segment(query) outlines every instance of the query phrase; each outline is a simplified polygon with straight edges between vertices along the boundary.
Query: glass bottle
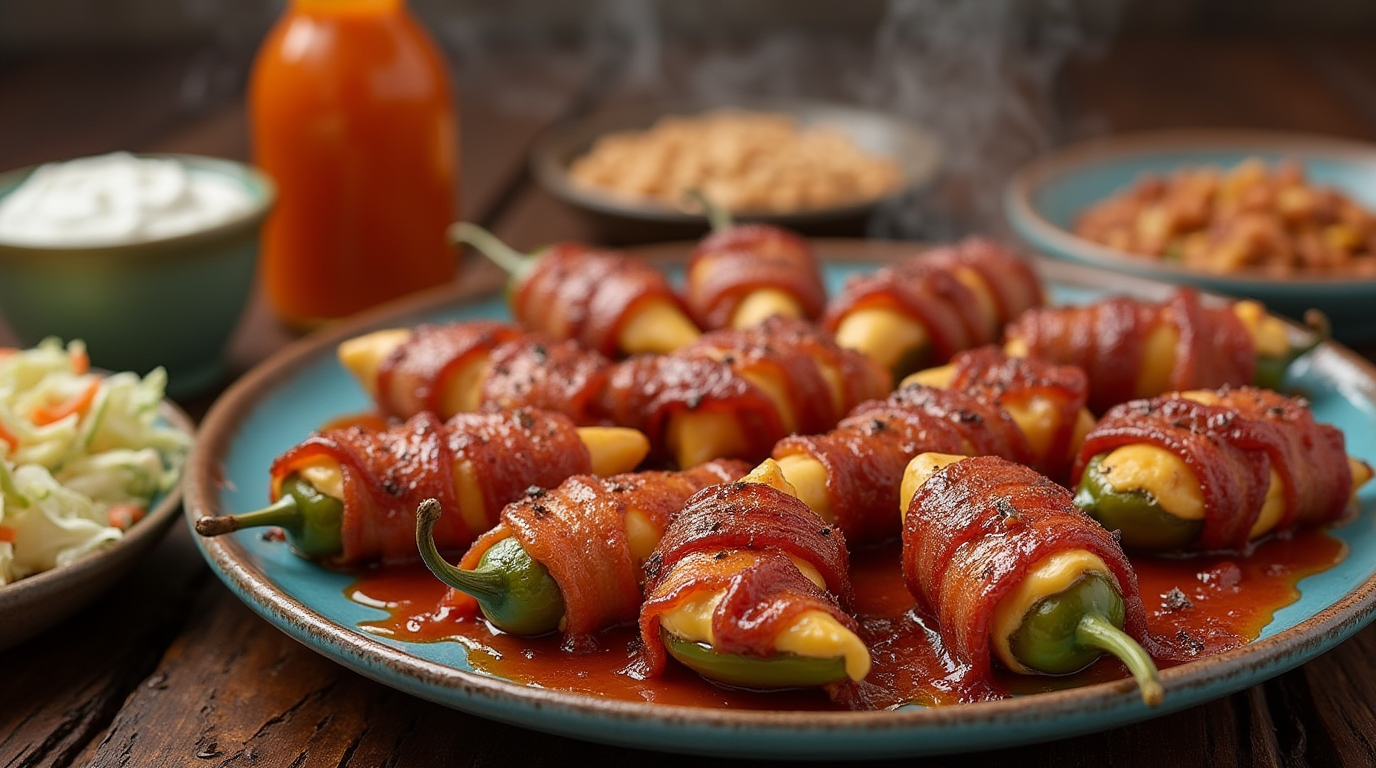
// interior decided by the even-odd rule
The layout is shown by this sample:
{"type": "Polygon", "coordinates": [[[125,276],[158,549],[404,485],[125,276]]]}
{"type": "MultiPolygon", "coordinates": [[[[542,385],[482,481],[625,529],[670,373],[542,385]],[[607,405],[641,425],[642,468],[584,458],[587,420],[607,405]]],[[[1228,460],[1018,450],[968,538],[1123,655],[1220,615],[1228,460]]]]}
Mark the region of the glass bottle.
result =
{"type": "Polygon", "coordinates": [[[402,0],[293,0],[260,47],[250,76],[249,102],[254,162],[277,181],[278,203],[266,225],[262,243],[261,274],[272,308],[285,323],[303,330],[394,297],[452,280],[456,263],[444,235],[456,209],[454,186],[458,168],[457,119],[444,58],[402,0]]]}

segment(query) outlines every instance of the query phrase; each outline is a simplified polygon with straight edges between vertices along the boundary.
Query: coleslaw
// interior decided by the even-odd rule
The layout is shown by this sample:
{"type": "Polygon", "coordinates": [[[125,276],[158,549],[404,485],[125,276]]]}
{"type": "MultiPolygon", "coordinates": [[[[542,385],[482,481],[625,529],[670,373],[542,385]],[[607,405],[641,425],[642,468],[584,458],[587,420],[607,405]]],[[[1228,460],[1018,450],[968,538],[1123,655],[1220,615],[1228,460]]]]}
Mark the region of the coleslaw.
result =
{"type": "Polygon", "coordinates": [[[159,367],[142,378],[130,372],[106,374],[91,371],[84,343],[51,338],[28,350],[0,349],[0,586],[71,562],[114,543],[145,514],[154,497],[174,486],[191,440],[190,435],[159,422],[158,413],[166,383],[166,373],[159,367]]]}

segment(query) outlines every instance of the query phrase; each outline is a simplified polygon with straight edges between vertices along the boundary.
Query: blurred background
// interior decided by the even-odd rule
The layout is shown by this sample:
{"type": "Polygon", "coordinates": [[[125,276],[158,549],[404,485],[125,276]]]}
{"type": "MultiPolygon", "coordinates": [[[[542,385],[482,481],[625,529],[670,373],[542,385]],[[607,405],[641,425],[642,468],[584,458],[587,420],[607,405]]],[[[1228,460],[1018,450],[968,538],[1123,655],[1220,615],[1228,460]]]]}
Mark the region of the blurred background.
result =
{"type": "MultiPolygon", "coordinates": [[[[724,98],[772,96],[826,99],[880,108],[925,124],[945,141],[944,183],[920,199],[897,202],[865,225],[869,235],[934,238],[1003,227],[997,191],[1012,170],[1044,149],[1103,133],[1174,126],[1226,126],[1301,130],[1365,139],[1376,137],[1376,55],[1369,44],[1376,27],[1376,4],[1366,0],[1253,1],[1245,0],[1014,0],[692,1],[412,0],[411,7],[442,45],[453,70],[462,115],[481,109],[534,129],[617,103],[685,96],[724,98]]],[[[116,149],[205,151],[206,146],[243,159],[249,156],[242,101],[252,54],[284,4],[280,0],[7,0],[0,4],[0,169],[116,149]]],[[[463,134],[465,217],[491,220],[513,201],[516,170],[487,168],[474,145],[483,136],[463,134]],[[469,191],[493,184],[498,194],[469,191]]]]}

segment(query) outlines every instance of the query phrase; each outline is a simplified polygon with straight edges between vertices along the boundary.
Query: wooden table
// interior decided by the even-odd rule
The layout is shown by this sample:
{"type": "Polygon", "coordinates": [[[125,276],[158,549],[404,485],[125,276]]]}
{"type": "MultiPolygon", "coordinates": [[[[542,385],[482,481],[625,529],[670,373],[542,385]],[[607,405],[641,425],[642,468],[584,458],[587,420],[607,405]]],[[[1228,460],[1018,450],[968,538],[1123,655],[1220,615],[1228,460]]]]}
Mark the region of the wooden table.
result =
{"type": "MultiPolygon", "coordinates": [[[[179,523],[145,562],[80,617],[0,657],[0,765],[410,766],[523,765],[543,761],[597,765],[698,765],[701,758],[643,753],[535,733],[469,716],[405,695],[348,671],[287,638],[233,597],[207,568],[179,523]]],[[[1366,40],[1325,39],[1307,42],[1212,38],[1120,40],[1101,61],[1076,61],[1053,83],[1040,140],[1057,144],[1090,133],[1166,127],[1219,126],[1298,130],[1376,141],[1376,54],[1366,40]]],[[[245,59],[174,51],[131,56],[33,56],[0,60],[0,169],[109,150],[180,151],[247,159],[249,152],[241,86],[245,59]],[[186,96],[193,81],[212,86],[186,96]]],[[[931,765],[1113,765],[1117,766],[1364,765],[1376,764],[1376,630],[1375,626],[1305,666],[1233,696],[1134,726],[1048,744],[929,760],[931,765]]],[[[624,61],[548,51],[513,51],[457,71],[462,113],[462,216],[480,222],[523,249],[557,239],[602,237],[592,220],[552,198],[531,181],[523,166],[529,142],[548,123],[635,95],[624,61]]],[[[229,352],[238,375],[291,340],[255,296],[229,352]]],[[[210,406],[211,396],[184,403],[198,418],[210,406]]],[[[823,80],[817,97],[846,95],[823,80]]],[[[858,62],[868,55],[862,43],[845,54],[858,62]]],[[[675,60],[691,66],[691,50],[675,60]]]]}

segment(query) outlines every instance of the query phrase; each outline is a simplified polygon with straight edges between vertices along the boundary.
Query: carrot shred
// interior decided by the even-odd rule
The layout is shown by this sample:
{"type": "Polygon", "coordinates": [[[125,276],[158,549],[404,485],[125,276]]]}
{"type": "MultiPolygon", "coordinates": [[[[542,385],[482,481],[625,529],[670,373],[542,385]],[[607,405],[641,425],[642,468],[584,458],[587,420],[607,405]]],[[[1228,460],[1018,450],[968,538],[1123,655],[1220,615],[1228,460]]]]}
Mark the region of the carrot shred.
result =
{"type": "Polygon", "coordinates": [[[18,447],[20,441],[18,436],[14,435],[2,424],[0,424],[0,442],[6,443],[10,449],[14,449],[18,447]]]}
{"type": "Polygon", "coordinates": [[[129,503],[112,505],[107,512],[108,521],[110,526],[126,531],[145,516],[146,510],[141,506],[129,503]]]}
{"type": "Polygon", "coordinates": [[[71,365],[74,373],[78,375],[82,375],[89,372],[90,366],[89,356],[86,350],[82,348],[83,349],[75,350],[70,353],[71,365]]]}
{"type": "Polygon", "coordinates": [[[33,411],[30,420],[37,426],[45,426],[53,423],[72,414],[84,414],[91,406],[99,390],[101,382],[99,378],[92,380],[89,386],[82,392],[70,399],[55,406],[41,406],[33,411]]]}
{"type": "Polygon", "coordinates": [[[17,532],[13,527],[0,525],[0,543],[12,543],[16,540],[17,532]]]}

